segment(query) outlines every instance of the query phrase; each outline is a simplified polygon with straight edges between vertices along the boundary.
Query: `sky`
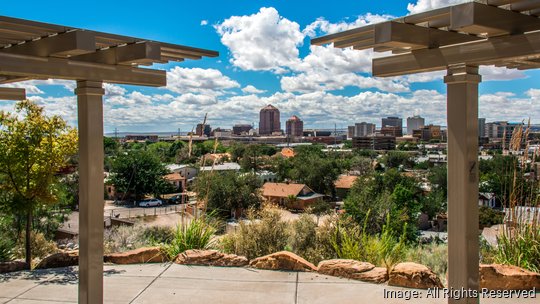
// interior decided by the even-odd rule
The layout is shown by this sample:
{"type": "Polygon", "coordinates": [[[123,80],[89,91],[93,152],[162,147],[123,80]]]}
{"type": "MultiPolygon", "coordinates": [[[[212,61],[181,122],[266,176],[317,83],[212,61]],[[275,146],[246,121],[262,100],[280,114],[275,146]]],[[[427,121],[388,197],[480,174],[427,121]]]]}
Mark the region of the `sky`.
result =
{"type": "MultiPolygon", "coordinates": [[[[269,103],[280,109],[283,128],[287,118],[295,114],[303,120],[305,128],[342,128],[363,121],[381,124],[381,117],[422,115],[428,123],[446,125],[446,94],[442,71],[389,78],[377,78],[371,76],[371,60],[375,54],[370,50],[337,49],[330,46],[310,46],[310,39],[319,36],[466,1],[450,0],[324,1],[320,0],[304,1],[277,0],[273,1],[184,1],[158,0],[153,2],[136,0],[48,1],[25,0],[21,1],[5,1],[0,8],[0,15],[21,18],[214,50],[220,53],[219,57],[152,66],[167,71],[167,87],[153,88],[105,84],[104,109],[105,131],[140,132],[190,131],[208,114],[208,123],[213,127],[231,128],[236,123],[254,123],[257,127],[259,110],[269,103]]],[[[480,68],[484,80],[480,85],[479,115],[488,121],[503,120],[518,122],[529,119],[534,123],[540,123],[540,71],[521,71],[488,66],[480,68]]],[[[10,85],[27,88],[27,97],[44,106],[48,115],[59,115],[76,126],[76,100],[73,92],[75,82],[63,80],[35,80],[10,85]]],[[[14,101],[0,101],[0,110],[12,111],[14,101]]]]}

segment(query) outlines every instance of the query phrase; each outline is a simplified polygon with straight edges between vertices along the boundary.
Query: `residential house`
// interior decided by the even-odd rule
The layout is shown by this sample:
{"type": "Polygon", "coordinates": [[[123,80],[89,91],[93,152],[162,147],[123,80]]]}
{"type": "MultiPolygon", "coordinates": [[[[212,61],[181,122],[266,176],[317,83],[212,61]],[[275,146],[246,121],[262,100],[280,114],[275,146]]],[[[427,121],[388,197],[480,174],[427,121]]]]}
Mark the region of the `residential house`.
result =
{"type": "Polygon", "coordinates": [[[348,195],[350,190],[355,182],[358,178],[358,176],[348,175],[340,175],[334,184],[336,189],[336,195],[340,200],[345,199],[348,195]]]}
{"type": "Polygon", "coordinates": [[[218,164],[214,166],[205,166],[200,168],[200,172],[207,171],[236,171],[236,172],[240,171],[241,167],[238,163],[231,162],[227,162],[222,164],[218,164]]]}
{"type": "Polygon", "coordinates": [[[186,189],[186,178],[181,175],[180,173],[176,172],[172,173],[171,173],[164,176],[165,180],[172,184],[175,189],[175,190],[179,190],[180,192],[186,189]]]}
{"type": "Polygon", "coordinates": [[[313,204],[322,200],[324,196],[315,192],[305,184],[285,183],[278,183],[266,182],[262,188],[262,195],[266,201],[286,207],[290,209],[303,210],[313,204]]]}
{"type": "Polygon", "coordinates": [[[188,183],[190,181],[197,176],[198,172],[196,168],[191,165],[181,164],[170,164],[165,167],[172,173],[179,173],[181,177],[185,178],[188,183]]]}

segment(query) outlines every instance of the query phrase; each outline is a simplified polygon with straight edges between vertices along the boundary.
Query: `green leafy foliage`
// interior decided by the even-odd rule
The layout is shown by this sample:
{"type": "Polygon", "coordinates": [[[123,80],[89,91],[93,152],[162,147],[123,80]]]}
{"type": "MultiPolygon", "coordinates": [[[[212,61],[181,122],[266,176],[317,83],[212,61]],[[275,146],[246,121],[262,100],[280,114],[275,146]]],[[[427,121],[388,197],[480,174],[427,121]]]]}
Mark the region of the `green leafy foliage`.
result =
{"type": "Polygon", "coordinates": [[[530,224],[522,224],[518,225],[514,228],[506,228],[503,233],[498,239],[498,245],[495,252],[494,261],[498,263],[518,266],[534,272],[540,272],[540,229],[536,223],[530,224]]]}
{"type": "Polygon", "coordinates": [[[265,208],[258,211],[253,209],[248,212],[247,221],[241,221],[235,233],[229,234],[223,237],[222,242],[222,247],[225,252],[233,253],[245,256],[250,259],[281,251],[286,248],[289,235],[288,223],[281,220],[281,214],[277,209],[271,208],[265,208]]]}
{"type": "Polygon", "coordinates": [[[179,254],[187,250],[196,249],[211,249],[215,244],[215,234],[217,230],[207,218],[196,218],[186,223],[177,225],[172,241],[163,247],[171,259],[173,259],[179,254]]]}
{"type": "Polygon", "coordinates": [[[220,173],[212,172],[203,172],[199,174],[194,185],[199,201],[205,201],[208,210],[215,212],[220,216],[225,218],[230,216],[232,210],[252,208],[258,208],[261,202],[261,198],[258,192],[262,184],[260,180],[252,173],[239,174],[235,172],[224,172],[220,173]]]}
{"type": "Polygon", "coordinates": [[[156,196],[173,191],[172,185],[163,178],[168,172],[157,156],[145,150],[131,150],[117,156],[112,164],[111,173],[111,181],[115,186],[118,192],[132,194],[137,201],[148,194],[152,194],[156,196]]]}
{"type": "Polygon", "coordinates": [[[0,112],[0,182],[1,210],[13,219],[17,232],[21,232],[21,222],[26,221],[25,250],[26,263],[30,264],[32,259],[32,245],[36,243],[31,240],[32,236],[31,230],[33,225],[49,218],[41,216],[48,214],[47,209],[57,204],[61,188],[56,186],[58,181],[57,173],[69,164],[69,159],[75,155],[77,150],[77,134],[76,130],[68,126],[66,122],[58,116],[46,116],[42,107],[29,100],[24,100],[16,104],[14,113],[0,112]]]}

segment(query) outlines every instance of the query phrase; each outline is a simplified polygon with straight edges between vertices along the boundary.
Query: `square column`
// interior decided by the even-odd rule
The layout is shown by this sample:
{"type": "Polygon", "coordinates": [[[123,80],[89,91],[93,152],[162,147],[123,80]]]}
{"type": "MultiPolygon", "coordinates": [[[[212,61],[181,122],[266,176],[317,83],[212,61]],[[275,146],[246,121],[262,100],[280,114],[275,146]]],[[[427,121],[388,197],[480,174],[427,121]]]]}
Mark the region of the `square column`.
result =
{"type": "Polygon", "coordinates": [[[104,93],[102,82],[88,81],[77,81],[77,87],[75,91],[78,103],[79,161],[79,304],[90,304],[103,303],[103,244],[104,222],[104,186],[103,165],[104,161],[103,142],[103,108],[102,97],[104,93]]]}
{"type": "MultiPolygon", "coordinates": [[[[478,85],[482,79],[478,72],[478,67],[470,66],[460,66],[453,68],[449,68],[444,80],[447,85],[447,113],[448,135],[448,287],[457,290],[479,290],[479,234],[478,211],[478,85]]],[[[465,293],[461,299],[449,299],[447,303],[479,303],[477,298],[467,298],[465,293]]]]}

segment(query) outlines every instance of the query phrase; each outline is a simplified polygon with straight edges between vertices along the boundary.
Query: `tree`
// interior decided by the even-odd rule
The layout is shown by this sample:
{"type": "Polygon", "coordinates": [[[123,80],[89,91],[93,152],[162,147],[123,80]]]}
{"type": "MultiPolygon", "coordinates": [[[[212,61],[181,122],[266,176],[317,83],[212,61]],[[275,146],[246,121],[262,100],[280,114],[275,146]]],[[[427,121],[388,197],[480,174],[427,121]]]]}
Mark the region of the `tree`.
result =
{"type": "Polygon", "coordinates": [[[119,145],[116,139],[111,137],[108,137],[104,136],[103,141],[104,147],[104,151],[105,155],[115,155],[119,147],[119,145]]]}
{"type": "Polygon", "coordinates": [[[414,165],[414,161],[409,153],[400,151],[389,151],[385,157],[384,156],[383,161],[387,168],[412,168],[414,165]]]}
{"type": "Polygon", "coordinates": [[[0,188],[2,192],[6,192],[10,198],[7,202],[9,210],[15,214],[24,214],[26,218],[25,239],[26,244],[25,250],[26,261],[29,266],[32,260],[31,233],[34,212],[39,208],[57,202],[58,188],[54,186],[56,175],[67,163],[70,156],[74,155],[77,150],[77,133],[75,129],[68,126],[66,122],[58,116],[45,116],[41,107],[29,100],[25,100],[17,103],[15,107],[15,114],[0,111],[0,175],[3,182],[0,188]]]}
{"type": "Polygon", "coordinates": [[[235,172],[225,172],[217,174],[213,172],[205,172],[198,175],[194,186],[199,201],[206,202],[207,209],[216,213],[225,218],[230,216],[231,212],[240,209],[247,209],[251,207],[258,208],[261,202],[261,197],[258,193],[262,183],[254,174],[249,173],[243,174],[239,174],[235,172]]]}
{"type": "Polygon", "coordinates": [[[164,175],[169,173],[158,157],[150,152],[143,150],[131,150],[117,156],[112,163],[111,172],[111,182],[115,187],[118,192],[132,194],[137,201],[148,194],[152,194],[158,197],[162,194],[172,191],[172,185],[164,179],[164,175]]]}

